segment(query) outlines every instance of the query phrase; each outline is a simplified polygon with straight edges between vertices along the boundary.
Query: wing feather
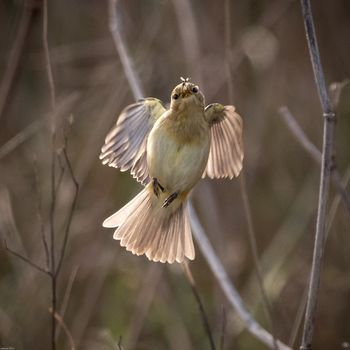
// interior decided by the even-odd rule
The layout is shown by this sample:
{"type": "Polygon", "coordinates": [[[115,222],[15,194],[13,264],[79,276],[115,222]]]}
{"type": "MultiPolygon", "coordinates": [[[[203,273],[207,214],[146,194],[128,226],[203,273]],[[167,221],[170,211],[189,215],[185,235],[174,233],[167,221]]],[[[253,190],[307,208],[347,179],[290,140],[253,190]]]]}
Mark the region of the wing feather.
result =
{"type": "Polygon", "coordinates": [[[215,103],[206,107],[205,112],[206,119],[211,127],[211,146],[207,166],[202,177],[217,178],[231,178],[238,176],[242,168],[244,154],[243,150],[242,133],[243,124],[242,119],[235,111],[235,106],[225,106],[215,103]]]}
{"type": "Polygon", "coordinates": [[[148,135],[156,121],[166,110],[161,101],[154,98],[146,98],[126,107],[121,113],[115,125],[105,138],[105,142],[101,150],[100,158],[103,164],[118,168],[122,171],[126,171],[130,170],[131,174],[141,183],[146,184],[149,180],[147,166],[147,141],[148,135]]]}

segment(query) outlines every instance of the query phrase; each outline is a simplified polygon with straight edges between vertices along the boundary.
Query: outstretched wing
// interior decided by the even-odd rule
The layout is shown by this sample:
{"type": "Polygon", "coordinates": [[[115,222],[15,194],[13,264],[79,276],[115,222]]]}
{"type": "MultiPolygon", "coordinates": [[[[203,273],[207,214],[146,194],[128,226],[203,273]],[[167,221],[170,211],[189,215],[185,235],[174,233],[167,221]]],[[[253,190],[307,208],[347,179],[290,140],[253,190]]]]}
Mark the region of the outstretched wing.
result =
{"type": "Polygon", "coordinates": [[[202,177],[208,176],[210,178],[231,178],[238,176],[242,168],[243,157],[244,155],[242,137],[242,119],[235,111],[235,107],[230,105],[226,106],[216,103],[208,105],[205,110],[205,117],[211,127],[211,143],[209,156],[207,166],[202,177]]]}
{"type": "Polygon", "coordinates": [[[130,170],[132,176],[145,185],[149,180],[147,166],[147,137],[157,119],[163,114],[166,110],[161,101],[154,98],[146,98],[126,107],[121,113],[116,124],[108,134],[105,139],[105,143],[101,150],[100,158],[103,164],[118,168],[122,171],[130,170]]]}

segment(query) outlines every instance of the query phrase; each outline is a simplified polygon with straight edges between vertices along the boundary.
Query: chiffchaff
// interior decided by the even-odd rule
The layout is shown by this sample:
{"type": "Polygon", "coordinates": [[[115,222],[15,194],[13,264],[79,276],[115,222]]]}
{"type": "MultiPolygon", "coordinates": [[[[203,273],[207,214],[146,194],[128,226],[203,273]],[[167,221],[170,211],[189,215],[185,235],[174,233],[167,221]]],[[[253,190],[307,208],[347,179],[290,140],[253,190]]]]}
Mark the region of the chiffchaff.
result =
{"type": "Polygon", "coordinates": [[[175,261],[181,263],[186,258],[193,260],[195,256],[188,213],[186,206],[188,195],[201,177],[218,178],[232,178],[241,172],[243,157],[242,134],[242,120],[233,106],[226,106],[216,103],[205,106],[204,97],[199,87],[182,78],[182,82],[172,90],[170,108],[166,109],[160,100],[153,98],[146,98],[124,108],[115,126],[107,136],[100,157],[103,163],[124,171],[129,170],[134,177],[146,187],[141,192],[121,209],[103,222],[103,226],[117,228],[114,234],[114,239],[119,240],[121,245],[134,254],[139,255],[145,254],[149,260],[172,263],[175,261]]]}

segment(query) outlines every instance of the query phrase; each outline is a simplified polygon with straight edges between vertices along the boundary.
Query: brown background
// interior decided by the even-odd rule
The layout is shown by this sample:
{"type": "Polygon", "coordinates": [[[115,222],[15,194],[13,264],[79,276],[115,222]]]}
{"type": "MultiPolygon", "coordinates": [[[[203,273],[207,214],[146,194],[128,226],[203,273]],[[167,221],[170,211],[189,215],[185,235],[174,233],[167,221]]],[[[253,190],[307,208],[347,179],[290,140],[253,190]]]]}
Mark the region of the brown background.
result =
{"type": "MultiPolygon", "coordinates": [[[[123,0],[118,4],[119,24],[146,94],[167,101],[180,76],[189,77],[200,84],[208,103],[233,101],[244,120],[245,163],[244,169],[266,289],[271,304],[276,335],[288,343],[308,279],[313,243],[319,180],[319,167],[294,138],[278,113],[280,105],[287,105],[310,139],[320,148],[322,138],[322,119],[306,45],[299,1],[232,1],[230,7],[231,60],[233,91],[229,97],[227,82],[227,32],[225,28],[225,3],[220,1],[123,0]]],[[[97,157],[105,136],[123,107],[134,101],[108,29],[108,5],[106,1],[61,1],[48,1],[48,36],[57,101],[58,149],[62,144],[62,126],[71,114],[75,121],[69,136],[68,151],[80,188],[67,251],[58,284],[58,305],[78,349],[114,349],[120,336],[125,349],[209,349],[196,303],[180,267],[151,264],[146,258],[133,256],[112,239],[112,231],[101,227],[102,220],[125,203],[141,189],[130,175],[101,165],[97,157]]],[[[50,201],[50,135],[47,118],[51,113],[50,96],[42,44],[42,13],[37,9],[31,19],[16,72],[0,120],[0,231],[10,247],[27,255],[40,264],[45,262],[40,235],[33,157],[36,157],[42,201],[42,214],[46,233],[50,201]],[[10,152],[4,152],[4,145],[18,134],[28,136],[10,152]],[[27,127],[38,126],[30,135],[27,127]]],[[[271,329],[263,310],[249,246],[239,180],[204,180],[195,189],[193,199],[210,240],[251,311],[262,325],[271,329]]],[[[2,247],[0,251],[0,344],[21,349],[48,349],[50,336],[50,279],[7,253],[2,247]]],[[[341,349],[343,342],[350,341],[349,216],[340,202],[327,242],[315,336],[315,349],[341,349]]],[[[312,1],[321,55],[327,82],[340,81],[350,76],[350,2],[338,1],[312,1]]],[[[191,267],[208,314],[213,334],[217,343],[222,332],[223,309],[226,316],[225,349],[266,349],[244,331],[197,248],[197,256],[191,267]]],[[[0,6],[0,79],[16,63],[8,58],[21,20],[23,1],[2,0],[0,6]]],[[[336,145],[339,172],[343,174],[349,165],[350,105],[350,86],[343,90],[337,110],[336,145]]],[[[72,200],[73,188],[66,171],[57,200],[56,214],[57,252],[62,241],[63,226],[72,200]]],[[[69,349],[65,334],[60,330],[58,337],[59,349],[69,349]]],[[[331,189],[330,204],[337,194],[331,189]]]]}

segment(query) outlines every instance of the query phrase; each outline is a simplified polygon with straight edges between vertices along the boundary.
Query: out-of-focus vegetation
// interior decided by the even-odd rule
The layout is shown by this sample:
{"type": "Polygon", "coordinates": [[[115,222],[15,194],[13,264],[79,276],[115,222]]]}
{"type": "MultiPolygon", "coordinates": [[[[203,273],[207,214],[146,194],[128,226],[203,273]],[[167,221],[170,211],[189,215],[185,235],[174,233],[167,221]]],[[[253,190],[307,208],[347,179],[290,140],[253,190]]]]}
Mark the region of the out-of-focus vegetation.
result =
{"type": "MultiPolygon", "coordinates": [[[[182,75],[200,84],[208,103],[233,101],[244,120],[245,161],[244,168],[266,291],[272,307],[275,334],[285,342],[289,342],[308,281],[313,244],[319,178],[319,167],[293,137],[278,113],[280,105],[287,105],[310,139],[319,147],[322,140],[322,119],[308,55],[299,1],[286,0],[264,1],[231,1],[229,14],[231,45],[227,45],[227,4],[223,1],[120,0],[118,4],[119,24],[146,93],[166,101],[182,75]],[[233,96],[228,95],[227,64],[232,68],[233,96]]],[[[120,335],[124,349],[207,349],[209,345],[193,295],[180,267],[150,263],[146,258],[133,256],[112,239],[112,231],[100,227],[103,219],[128,201],[141,188],[130,175],[101,165],[97,157],[105,136],[123,107],[134,101],[108,29],[108,4],[104,1],[69,1],[61,0],[48,3],[48,40],[56,92],[57,150],[63,145],[63,129],[69,116],[75,117],[68,141],[68,154],[81,189],[58,284],[58,310],[71,334],[77,349],[116,349],[120,335]]],[[[7,83],[8,92],[0,118],[0,231],[9,246],[40,264],[45,264],[37,205],[40,192],[44,230],[49,231],[51,141],[49,119],[51,113],[50,96],[42,39],[42,13],[39,6],[32,12],[22,45],[18,45],[17,31],[22,22],[26,1],[2,0],[0,4],[0,80],[4,81],[13,68],[15,73],[7,83]],[[9,59],[13,44],[21,51],[18,63],[9,59]],[[9,140],[18,140],[18,135],[24,140],[7,149],[9,140]]],[[[261,324],[271,329],[263,310],[247,236],[247,229],[238,180],[203,180],[194,191],[193,200],[211,242],[252,313],[261,324]]],[[[0,253],[0,345],[23,349],[50,349],[50,279],[7,252],[2,246],[0,253]]],[[[314,340],[316,349],[342,349],[350,340],[349,215],[341,202],[329,231],[314,340]]],[[[312,1],[321,55],[328,82],[341,81],[350,76],[350,3],[344,0],[330,1],[312,1]]],[[[190,265],[207,312],[216,343],[222,335],[223,314],[226,314],[225,349],[266,349],[243,330],[197,248],[197,259],[190,265]]],[[[337,108],[336,144],[338,171],[344,174],[350,160],[350,87],[344,87],[337,108]]],[[[63,229],[74,191],[66,169],[58,195],[55,214],[57,256],[63,239],[63,229]]],[[[69,349],[66,334],[58,327],[58,349],[69,349]]],[[[329,204],[338,194],[332,189],[329,204]]]]}

